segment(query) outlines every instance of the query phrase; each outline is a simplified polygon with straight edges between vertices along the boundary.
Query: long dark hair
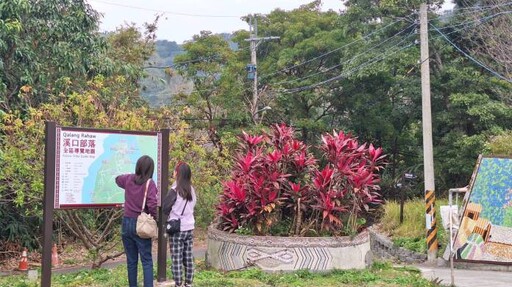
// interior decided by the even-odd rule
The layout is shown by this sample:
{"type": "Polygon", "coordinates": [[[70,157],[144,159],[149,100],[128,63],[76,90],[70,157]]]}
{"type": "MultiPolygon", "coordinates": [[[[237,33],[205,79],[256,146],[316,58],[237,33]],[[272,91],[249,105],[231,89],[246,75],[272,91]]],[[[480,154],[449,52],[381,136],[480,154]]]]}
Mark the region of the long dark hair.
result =
{"type": "Polygon", "coordinates": [[[153,177],[154,167],[154,162],[152,158],[146,155],[140,157],[137,161],[135,169],[135,183],[139,185],[143,184],[144,183],[149,179],[153,177]]]}
{"type": "Polygon", "coordinates": [[[192,176],[191,171],[189,165],[183,162],[179,162],[175,169],[176,173],[176,190],[179,195],[189,201],[193,200],[192,199],[192,196],[191,177],[192,176]]]}

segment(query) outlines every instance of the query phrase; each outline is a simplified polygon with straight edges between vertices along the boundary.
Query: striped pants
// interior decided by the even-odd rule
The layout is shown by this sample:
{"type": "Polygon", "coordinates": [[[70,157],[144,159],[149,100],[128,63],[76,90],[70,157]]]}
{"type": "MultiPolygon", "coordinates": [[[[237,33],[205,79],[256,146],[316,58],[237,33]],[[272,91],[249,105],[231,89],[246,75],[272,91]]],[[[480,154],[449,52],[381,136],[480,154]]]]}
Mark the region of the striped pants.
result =
{"type": "Polygon", "coordinates": [[[183,278],[183,266],[185,271],[185,286],[192,285],[194,269],[193,262],[193,255],[192,251],[193,243],[193,229],[188,231],[184,231],[173,234],[169,239],[170,243],[170,249],[172,261],[172,269],[173,279],[175,282],[176,286],[181,286],[183,278]]]}

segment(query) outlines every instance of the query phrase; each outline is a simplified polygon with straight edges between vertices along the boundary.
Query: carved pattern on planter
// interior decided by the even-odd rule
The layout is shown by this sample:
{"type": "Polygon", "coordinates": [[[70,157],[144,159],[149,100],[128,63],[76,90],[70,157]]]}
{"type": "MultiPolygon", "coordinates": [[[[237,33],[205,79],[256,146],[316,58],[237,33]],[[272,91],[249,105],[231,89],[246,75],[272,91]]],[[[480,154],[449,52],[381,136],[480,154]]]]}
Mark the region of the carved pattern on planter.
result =
{"type": "Polygon", "coordinates": [[[336,269],[363,268],[371,263],[371,252],[368,232],[363,232],[351,240],[349,237],[329,237],[325,238],[311,237],[282,237],[260,236],[243,236],[224,232],[210,226],[208,234],[208,264],[212,264],[213,267],[228,271],[245,268],[251,265],[255,265],[267,271],[288,271],[306,269],[318,271],[336,269]]]}
{"type": "Polygon", "coordinates": [[[297,261],[294,267],[297,270],[301,269],[320,270],[326,270],[331,264],[332,258],[331,253],[327,252],[325,248],[296,248],[295,250],[297,253],[297,261]]]}
{"type": "Polygon", "coordinates": [[[279,261],[283,263],[292,263],[293,261],[293,255],[290,251],[286,250],[286,249],[275,252],[269,253],[265,253],[267,252],[254,248],[249,248],[247,254],[247,260],[254,262],[265,259],[273,259],[277,261],[279,261]]]}
{"type": "Polygon", "coordinates": [[[246,236],[229,233],[219,230],[213,226],[208,227],[208,238],[214,240],[254,246],[266,246],[271,245],[275,247],[291,248],[302,247],[346,247],[361,244],[367,242],[369,234],[367,230],[364,231],[352,238],[346,236],[340,237],[290,237],[268,236],[246,236]]]}

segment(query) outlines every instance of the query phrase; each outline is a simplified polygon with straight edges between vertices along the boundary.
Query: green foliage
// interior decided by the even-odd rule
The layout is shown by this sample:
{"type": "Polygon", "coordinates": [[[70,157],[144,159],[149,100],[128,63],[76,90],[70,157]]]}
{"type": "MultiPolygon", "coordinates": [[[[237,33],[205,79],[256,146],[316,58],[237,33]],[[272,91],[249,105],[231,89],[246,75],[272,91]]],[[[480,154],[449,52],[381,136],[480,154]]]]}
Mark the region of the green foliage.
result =
{"type": "MultiPolygon", "coordinates": [[[[383,207],[383,215],[380,221],[379,225],[382,231],[391,237],[395,245],[420,253],[426,253],[427,249],[426,243],[425,208],[424,200],[418,199],[414,199],[405,202],[404,207],[404,221],[400,225],[399,216],[399,212],[400,204],[395,201],[388,201],[383,207]]],[[[441,256],[448,245],[449,239],[447,232],[443,229],[439,210],[439,206],[448,204],[446,199],[436,200],[438,242],[442,245],[438,252],[441,256]]]]}
{"type": "Polygon", "coordinates": [[[2,200],[0,207],[0,220],[5,228],[0,230],[0,242],[15,242],[30,248],[38,247],[37,235],[32,232],[40,226],[42,215],[43,168],[44,150],[44,123],[41,119],[41,114],[31,108],[30,113],[34,116],[33,120],[24,122],[12,114],[5,115],[0,123],[0,129],[5,135],[0,138],[0,162],[5,163],[0,171],[0,193],[2,200]]]}
{"type": "MultiPolygon", "coordinates": [[[[258,68],[259,80],[262,86],[269,86],[269,92],[262,93],[260,100],[261,106],[271,106],[273,111],[266,116],[266,122],[285,122],[296,127],[301,134],[300,138],[307,144],[318,140],[317,135],[333,129],[326,124],[327,119],[336,111],[330,103],[339,95],[334,85],[328,84],[317,89],[293,92],[294,88],[310,85],[339,74],[339,69],[332,68],[339,64],[339,60],[344,51],[337,48],[348,41],[337,24],[338,14],[333,11],[325,12],[320,11],[320,1],[315,1],[291,11],[285,11],[277,9],[266,15],[258,15],[258,27],[259,33],[280,37],[279,41],[262,42],[258,49],[258,68]],[[325,53],[329,53],[330,57],[324,57],[315,61],[309,61],[325,53]]],[[[248,49],[247,42],[239,41],[240,49],[248,49]]]]}
{"type": "Polygon", "coordinates": [[[412,238],[408,237],[403,237],[393,238],[393,244],[400,247],[419,253],[424,253],[426,254],[427,249],[427,245],[425,236],[421,237],[412,238]]]}
{"type": "Polygon", "coordinates": [[[424,218],[425,210],[425,206],[423,201],[416,199],[417,200],[406,201],[404,207],[404,220],[403,224],[399,224],[399,203],[395,201],[388,201],[383,206],[383,216],[381,219],[381,227],[384,232],[389,234],[393,237],[402,237],[417,238],[425,236],[425,220],[419,220],[419,218],[424,218]]]}
{"type": "Polygon", "coordinates": [[[512,131],[509,130],[492,138],[486,143],[486,150],[487,154],[506,156],[511,156],[512,154],[512,131]]]}
{"type": "MultiPolygon", "coordinates": [[[[139,97],[140,79],[144,76],[142,66],[153,51],[155,23],[147,24],[143,33],[128,25],[109,35],[98,34],[99,14],[84,2],[67,0],[3,0],[0,7],[0,161],[9,163],[0,170],[0,195],[9,203],[0,205],[0,226],[8,226],[0,231],[0,246],[15,233],[20,235],[16,241],[36,248],[38,238],[29,232],[37,229],[41,216],[42,170],[44,120],[54,120],[65,126],[152,130],[172,127],[171,169],[178,159],[191,162],[199,198],[198,226],[207,226],[214,216],[211,209],[221,188],[219,184],[227,175],[231,163],[228,159],[237,144],[236,136],[240,126],[252,130],[250,110],[251,82],[246,79],[245,66],[250,60],[248,31],[238,31],[233,38],[240,49],[233,50],[223,36],[204,32],[183,46],[185,53],[175,59],[186,82],[177,80],[176,71],[168,69],[162,77],[167,85],[181,85],[167,95],[157,95],[162,104],[171,97],[173,106],[184,104],[183,110],[163,108],[151,111],[139,97]],[[189,124],[179,123],[177,117],[188,120],[189,124]]],[[[392,49],[411,45],[416,37],[412,23],[419,1],[386,0],[378,2],[371,0],[351,0],[345,2],[347,9],[342,13],[320,11],[320,0],[290,11],[277,9],[266,15],[258,15],[258,35],[280,36],[280,41],[264,41],[258,47],[259,105],[273,107],[263,117],[264,123],[285,122],[297,128],[303,141],[313,143],[319,141],[318,134],[335,129],[354,132],[362,142],[372,142],[382,147],[390,157],[382,187],[389,191],[402,170],[423,166],[422,149],[420,69],[417,64],[419,49],[414,46],[398,52],[392,49]],[[384,60],[371,61],[382,56],[388,56],[384,60]]],[[[512,129],[511,84],[494,77],[467,59],[441,38],[430,37],[431,88],[436,190],[443,192],[448,188],[467,185],[479,153],[510,154],[510,133],[512,129]]],[[[510,56],[506,52],[510,15],[504,14],[471,27],[459,24],[483,15],[479,13],[461,13],[452,17],[431,17],[431,22],[455,39],[460,47],[502,74],[509,70],[504,61],[495,61],[510,56]]],[[[168,42],[165,49],[156,51],[165,60],[173,56],[169,49],[182,49],[168,42]]],[[[460,7],[473,8],[482,3],[456,1],[460,7]]],[[[436,9],[440,2],[433,1],[429,8],[436,9]]],[[[505,9],[501,7],[487,10],[491,13],[505,9]]]]}
{"type": "MultiPolygon", "coordinates": [[[[258,269],[249,269],[241,271],[235,271],[227,273],[206,269],[202,266],[202,262],[197,262],[197,269],[194,278],[194,286],[205,287],[224,287],[228,286],[237,287],[269,287],[273,286],[288,287],[298,287],[321,286],[331,287],[356,286],[371,286],[394,287],[399,286],[434,287],[439,285],[422,278],[418,269],[406,267],[394,267],[387,263],[375,262],[370,269],[360,270],[338,270],[325,273],[314,273],[308,270],[301,270],[291,273],[266,273],[258,269]]],[[[126,267],[124,264],[112,269],[102,269],[64,274],[54,274],[52,278],[52,286],[111,286],[116,287],[126,286],[127,282],[126,274],[126,267]]],[[[9,276],[0,278],[0,287],[36,287],[37,283],[28,281],[25,276],[9,276]]],[[[172,278],[168,268],[167,277],[172,278]]]]}
{"type": "Polygon", "coordinates": [[[12,111],[34,107],[50,102],[60,103],[69,90],[77,91],[86,87],[88,81],[99,75],[107,76],[122,75],[126,80],[125,85],[130,85],[132,89],[124,89],[127,93],[126,98],[130,98],[132,102],[141,100],[135,92],[142,73],[142,65],[149,57],[153,51],[154,33],[156,29],[156,23],[146,24],[144,36],[133,26],[124,27],[105,37],[98,32],[100,14],[84,1],[61,0],[45,0],[41,1],[31,0],[6,0],[0,6],[0,108],[4,111],[12,111]],[[66,82],[63,87],[59,82],[66,82]]]}
{"type": "MultiPolygon", "coordinates": [[[[125,103],[112,103],[104,108],[101,99],[121,94],[124,80],[121,76],[114,79],[97,78],[89,83],[89,89],[82,94],[72,93],[61,104],[43,105],[37,109],[31,108],[23,120],[14,113],[3,116],[0,127],[4,135],[0,138],[2,147],[0,155],[2,162],[8,163],[0,171],[0,193],[4,201],[0,208],[0,214],[12,214],[12,216],[2,216],[0,220],[6,228],[0,232],[0,242],[17,242],[31,248],[36,248],[41,237],[39,226],[42,215],[43,181],[44,169],[44,121],[57,121],[60,125],[129,130],[157,130],[163,128],[176,127],[171,135],[172,148],[169,152],[174,163],[181,159],[190,162],[193,168],[195,185],[198,193],[198,226],[206,226],[212,221],[215,203],[220,189],[219,183],[228,163],[215,151],[210,151],[203,147],[201,137],[192,133],[185,123],[180,122],[174,112],[164,108],[153,110],[143,107],[131,107],[125,103]]],[[[97,264],[107,256],[102,252],[121,242],[118,237],[119,227],[119,213],[106,216],[101,209],[89,212],[57,213],[56,220],[61,222],[70,236],[81,239],[84,245],[90,252],[91,257],[97,264]],[[107,237],[95,237],[102,234],[102,228],[108,228],[107,237]],[[91,235],[85,240],[82,235],[86,232],[79,228],[85,228],[91,235]],[[72,222],[83,222],[82,227],[73,226],[72,222]],[[103,225],[108,220],[114,220],[113,225],[103,225]],[[87,240],[105,240],[93,244],[87,240]]]]}
{"type": "Polygon", "coordinates": [[[210,183],[202,183],[198,180],[194,178],[194,185],[199,192],[197,201],[194,213],[197,226],[199,227],[206,228],[214,221],[215,211],[212,207],[218,202],[218,197],[222,188],[219,182],[223,175],[219,174],[212,178],[210,183]]]}
{"type": "Polygon", "coordinates": [[[190,108],[187,117],[194,128],[207,128],[210,142],[222,152],[223,147],[219,134],[219,130],[227,129],[240,126],[247,118],[247,110],[241,92],[243,88],[239,73],[241,68],[240,63],[235,61],[235,53],[231,49],[227,40],[221,35],[213,35],[207,31],[202,31],[199,35],[195,35],[192,41],[183,44],[184,53],[175,57],[176,70],[187,80],[192,81],[194,89],[190,94],[183,93],[173,97],[173,105],[184,105],[190,108]]]}
{"type": "Polygon", "coordinates": [[[218,196],[222,189],[221,182],[227,175],[231,164],[226,156],[230,149],[224,149],[223,153],[220,153],[216,150],[212,148],[205,148],[208,142],[207,135],[201,131],[193,132],[188,124],[181,122],[179,126],[171,133],[170,138],[171,147],[170,154],[170,163],[169,170],[174,170],[175,165],[180,161],[185,161],[191,166],[192,172],[192,183],[195,188],[198,197],[195,211],[197,224],[202,227],[206,227],[213,221],[215,211],[214,207],[218,200],[218,196]]]}
{"type": "Polygon", "coordinates": [[[249,228],[243,226],[239,226],[235,231],[236,234],[243,235],[254,235],[252,230],[253,229],[249,228]]]}
{"type": "Polygon", "coordinates": [[[97,33],[99,14],[86,3],[68,0],[63,1],[51,0],[38,1],[30,0],[17,1],[13,0],[2,1],[0,8],[0,20],[6,25],[0,25],[0,61],[3,65],[0,71],[0,82],[4,88],[1,94],[0,102],[3,110],[7,110],[36,105],[50,100],[49,96],[52,92],[51,85],[59,78],[64,75],[74,78],[73,85],[77,87],[85,83],[88,73],[95,74],[101,69],[101,61],[97,60],[105,47],[103,38],[97,33]]]}

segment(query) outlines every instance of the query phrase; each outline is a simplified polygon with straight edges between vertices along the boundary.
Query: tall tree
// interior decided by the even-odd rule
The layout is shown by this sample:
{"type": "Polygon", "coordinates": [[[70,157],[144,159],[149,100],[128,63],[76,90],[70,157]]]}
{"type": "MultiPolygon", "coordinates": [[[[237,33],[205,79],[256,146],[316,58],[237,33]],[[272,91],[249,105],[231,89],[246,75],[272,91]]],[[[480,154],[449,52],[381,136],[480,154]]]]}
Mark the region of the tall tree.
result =
{"type": "Polygon", "coordinates": [[[106,46],[104,39],[98,34],[99,14],[83,1],[63,0],[5,0],[0,7],[0,78],[0,102],[2,110],[10,110],[30,106],[36,106],[41,103],[48,101],[56,100],[53,84],[64,75],[73,79],[71,84],[76,87],[84,84],[87,78],[104,70],[105,64],[97,58],[106,46]]]}
{"type": "Polygon", "coordinates": [[[464,49],[484,64],[501,74],[512,82],[512,11],[511,13],[512,4],[506,0],[493,0],[475,1],[461,0],[456,2],[456,6],[453,16],[461,24],[447,29],[454,39],[464,49]]]}
{"type": "Polygon", "coordinates": [[[228,83],[233,83],[229,76],[225,73],[228,69],[231,62],[236,58],[228,43],[221,35],[214,35],[208,31],[202,31],[199,35],[195,35],[191,41],[183,44],[184,53],[175,57],[175,65],[178,71],[186,78],[192,81],[194,85],[194,89],[191,94],[175,98],[176,102],[182,101],[184,104],[193,108],[191,121],[204,121],[207,125],[211,142],[219,148],[221,148],[220,140],[217,129],[218,125],[222,124],[228,115],[233,111],[233,117],[237,114],[236,109],[228,109],[228,107],[234,103],[226,96],[230,95],[229,90],[236,87],[230,87],[228,83]]]}
{"type": "MultiPolygon", "coordinates": [[[[141,33],[134,26],[123,27],[113,33],[101,35],[97,32],[98,14],[82,1],[53,0],[31,1],[8,1],[0,2],[0,96],[0,162],[5,163],[0,172],[0,224],[6,227],[0,231],[0,246],[18,248],[17,243],[33,248],[38,248],[41,234],[37,231],[41,223],[43,179],[43,160],[44,120],[53,120],[64,126],[78,126],[102,128],[116,128],[138,130],[158,128],[171,120],[170,111],[149,111],[137,92],[139,78],[143,76],[142,66],[152,52],[156,23],[147,24],[141,33]]],[[[121,214],[118,210],[95,210],[88,212],[70,211],[56,214],[56,225],[65,225],[65,232],[79,239],[91,253],[97,267],[109,258],[121,255],[111,250],[120,241],[112,240],[120,230],[112,227],[119,222],[121,214]]]]}
{"type": "MultiPolygon", "coordinates": [[[[262,42],[258,49],[258,72],[261,85],[260,90],[264,95],[262,99],[262,106],[271,106],[273,110],[266,119],[275,122],[286,122],[301,130],[303,140],[307,141],[316,137],[316,133],[326,130],[326,125],[322,120],[334,111],[331,105],[331,99],[336,96],[336,89],[329,85],[307,88],[303,88],[335,75],[339,70],[339,60],[342,50],[331,52],[346,41],[341,29],[337,25],[338,15],[335,11],[321,12],[321,1],[314,1],[295,10],[287,11],[277,9],[266,15],[257,15],[259,33],[265,35],[280,36],[280,41],[262,42]]],[[[247,44],[239,43],[242,49],[247,49],[247,44]]]]}

